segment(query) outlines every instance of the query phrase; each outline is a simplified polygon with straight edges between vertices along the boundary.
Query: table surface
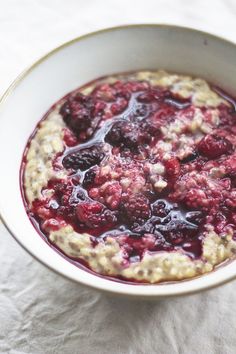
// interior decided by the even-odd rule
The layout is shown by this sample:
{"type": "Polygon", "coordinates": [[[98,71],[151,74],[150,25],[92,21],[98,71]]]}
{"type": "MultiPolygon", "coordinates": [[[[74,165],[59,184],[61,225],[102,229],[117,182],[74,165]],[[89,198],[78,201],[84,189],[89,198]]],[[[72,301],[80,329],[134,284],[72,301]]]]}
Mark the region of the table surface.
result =
{"type": "MultiPolygon", "coordinates": [[[[36,261],[21,248],[0,223],[0,353],[9,353],[14,354],[25,353],[44,354],[48,353],[109,354],[157,353],[162,354],[176,353],[187,354],[201,353],[230,354],[236,352],[236,308],[235,303],[236,281],[216,289],[192,296],[151,302],[141,302],[111,297],[68,281],[50,271],[36,261]]],[[[236,42],[236,0],[149,0],[145,1],[139,0],[66,0],[20,0],[0,0],[1,9],[0,14],[0,95],[4,91],[17,74],[43,54],[65,41],[90,31],[106,27],[130,23],[169,23],[193,27],[221,35],[236,42]]]]}

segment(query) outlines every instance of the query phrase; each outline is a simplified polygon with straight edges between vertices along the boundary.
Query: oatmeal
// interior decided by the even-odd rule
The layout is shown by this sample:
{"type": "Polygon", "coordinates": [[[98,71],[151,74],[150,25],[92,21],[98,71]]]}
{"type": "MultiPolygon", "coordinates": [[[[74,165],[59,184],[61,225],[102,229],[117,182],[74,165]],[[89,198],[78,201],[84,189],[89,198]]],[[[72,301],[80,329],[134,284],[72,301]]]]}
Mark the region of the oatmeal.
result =
{"type": "Polygon", "coordinates": [[[158,71],[142,71],[101,78],[69,94],[55,105],[38,125],[26,148],[23,163],[23,190],[29,214],[38,229],[52,245],[78,265],[82,264],[100,275],[136,282],[153,283],[191,278],[211,271],[219,264],[234,257],[236,250],[236,119],[236,115],[233,100],[201,79],[158,71]]]}

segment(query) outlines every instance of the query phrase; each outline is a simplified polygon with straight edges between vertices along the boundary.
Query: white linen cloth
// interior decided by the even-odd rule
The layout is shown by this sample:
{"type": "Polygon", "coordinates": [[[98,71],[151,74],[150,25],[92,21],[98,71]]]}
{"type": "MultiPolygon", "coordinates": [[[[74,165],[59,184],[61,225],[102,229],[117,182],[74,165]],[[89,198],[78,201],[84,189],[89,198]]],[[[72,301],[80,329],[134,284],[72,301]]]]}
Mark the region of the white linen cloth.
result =
{"type": "MultiPolygon", "coordinates": [[[[143,302],[111,297],[71,282],[52,272],[37,262],[20,247],[1,224],[0,226],[0,353],[65,354],[151,354],[155,353],[162,354],[232,354],[236,352],[236,336],[235,332],[236,320],[236,281],[216,289],[192,296],[151,302],[143,302]]],[[[106,27],[131,23],[169,23],[193,27],[224,36],[229,39],[236,41],[236,2],[232,0],[146,0],[66,0],[0,0],[0,95],[4,91],[17,74],[43,54],[61,43],[84,33],[106,27]]]]}

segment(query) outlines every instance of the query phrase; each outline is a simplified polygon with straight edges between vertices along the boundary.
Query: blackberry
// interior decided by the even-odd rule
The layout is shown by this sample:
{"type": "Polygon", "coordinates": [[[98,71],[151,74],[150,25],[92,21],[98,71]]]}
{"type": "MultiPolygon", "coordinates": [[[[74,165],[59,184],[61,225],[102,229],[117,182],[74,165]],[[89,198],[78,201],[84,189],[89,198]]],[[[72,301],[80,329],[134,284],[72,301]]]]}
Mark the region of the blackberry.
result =
{"type": "Polygon", "coordinates": [[[205,156],[209,159],[214,159],[219,157],[224,154],[226,154],[232,151],[232,146],[231,142],[227,139],[226,138],[215,135],[207,135],[199,142],[198,147],[198,151],[201,155],[205,156]]]}
{"type": "Polygon", "coordinates": [[[102,146],[98,145],[93,145],[93,146],[86,148],[77,150],[77,151],[70,153],[63,158],[62,162],[63,166],[67,169],[71,169],[75,171],[79,169],[82,171],[84,171],[95,165],[99,164],[102,160],[104,157],[104,153],[102,149],[102,146]]]}
{"type": "Polygon", "coordinates": [[[97,100],[92,96],[86,96],[78,92],[75,96],[70,96],[62,106],[60,112],[66,124],[74,133],[78,137],[82,140],[86,140],[92,136],[98,125],[103,115],[106,104],[97,100]]]}
{"type": "Polygon", "coordinates": [[[146,132],[140,128],[137,124],[127,121],[119,121],[113,124],[113,125],[107,134],[104,140],[113,146],[117,146],[123,148],[127,148],[131,150],[137,150],[139,146],[149,142],[150,140],[150,136],[146,134],[146,132]]]}

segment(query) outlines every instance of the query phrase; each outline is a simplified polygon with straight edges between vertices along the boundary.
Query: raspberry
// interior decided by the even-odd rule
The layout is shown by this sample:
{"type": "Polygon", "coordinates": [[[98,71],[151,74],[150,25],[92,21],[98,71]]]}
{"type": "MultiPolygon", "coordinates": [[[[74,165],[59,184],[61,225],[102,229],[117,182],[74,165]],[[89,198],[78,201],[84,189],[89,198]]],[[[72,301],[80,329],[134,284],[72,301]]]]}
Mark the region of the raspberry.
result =
{"type": "Polygon", "coordinates": [[[64,128],[64,137],[63,137],[65,142],[67,146],[72,147],[78,144],[78,140],[76,136],[73,133],[73,132],[66,128],[64,128]]]}
{"type": "Polygon", "coordinates": [[[150,215],[150,208],[149,201],[144,195],[140,194],[128,195],[130,194],[123,194],[125,195],[122,195],[121,207],[120,205],[121,218],[125,223],[129,225],[140,224],[144,223],[149,217],[150,215]]]}
{"type": "Polygon", "coordinates": [[[102,227],[106,226],[106,228],[109,228],[116,223],[117,219],[115,213],[104,207],[101,203],[90,201],[84,201],[86,202],[81,202],[77,205],[76,210],[76,214],[78,219],[80,223],[84,224],[88,227],[93,228],[102,227]]]}
{"type": "Polygon", "coordinates": [[[217,158],[224,154],[226,154],[232,151],[232,145],[229,140],[223,137],[220,137],[216,135],[207,135],[199,142],[198,147],[198,152],[202,155],[207,157],[208,159],[212,159],[217,158]]]}
{"type": "Polygon", "coordinates": [[[174,157],[172,157],[170,158],[164,162],[166,176],[168,181],[168,187],[171,188],[179,176],[180,174],[180,164],[178,159],[174,157]]]}
{"type": "Polygon", "coordinates": [[[39,200],[37,199],[33,201],[32,208],[32,212],[36,214],[37,216],[43,220],[46,220],[52,218],[54,215],[53,210],[51,210],[49,200],[45,199],[46,200],[39,200]]]}
{"type": "Polygon", "coordinates": [[[172,201],[179,202],[183,202],[189,207],[193,209],[200,208],[205,211],[212,211],[218,209],[221,203],[224,201],[228,194],[228,192],[231,187],[231,182],[229,178],[220,179],[216,178],[212,179],[206,171],[199,172],[193,171],[186,174],[179,178],[174,187],[174,192],[169,193],[169,197],[172,201]]]}
{"type": "Polygon", "coordinates": [[[110,109],[111,109],[112,114],[114,115],[118,115],[122,113],[127,107],[128,103],[126,99],[121,98],[117,100],[117,102],[112,104],[110,109]]]}
{"type": "Polygon", "coordinates": [[[116,181],[112,182],[107,182],[100,188],[94,188],[90,189],[88,193],[90,197],[103,203],[109,208],[112,210],[116,210],[118,207],[120,203],[122,190],[121,185],[116,181]]]}
{"type": "Polygon", "coordinates": [[[70,153],[63,158],[62,162],[63,166],[67,169],[77,170],[79,169],[83,171],[84,171],[95,165],[100,163],[104,157],[104,153],[102,150],[102,146],[98,145],[93,145],[90,147],[78,150],[78,151],[70,153]]]}

